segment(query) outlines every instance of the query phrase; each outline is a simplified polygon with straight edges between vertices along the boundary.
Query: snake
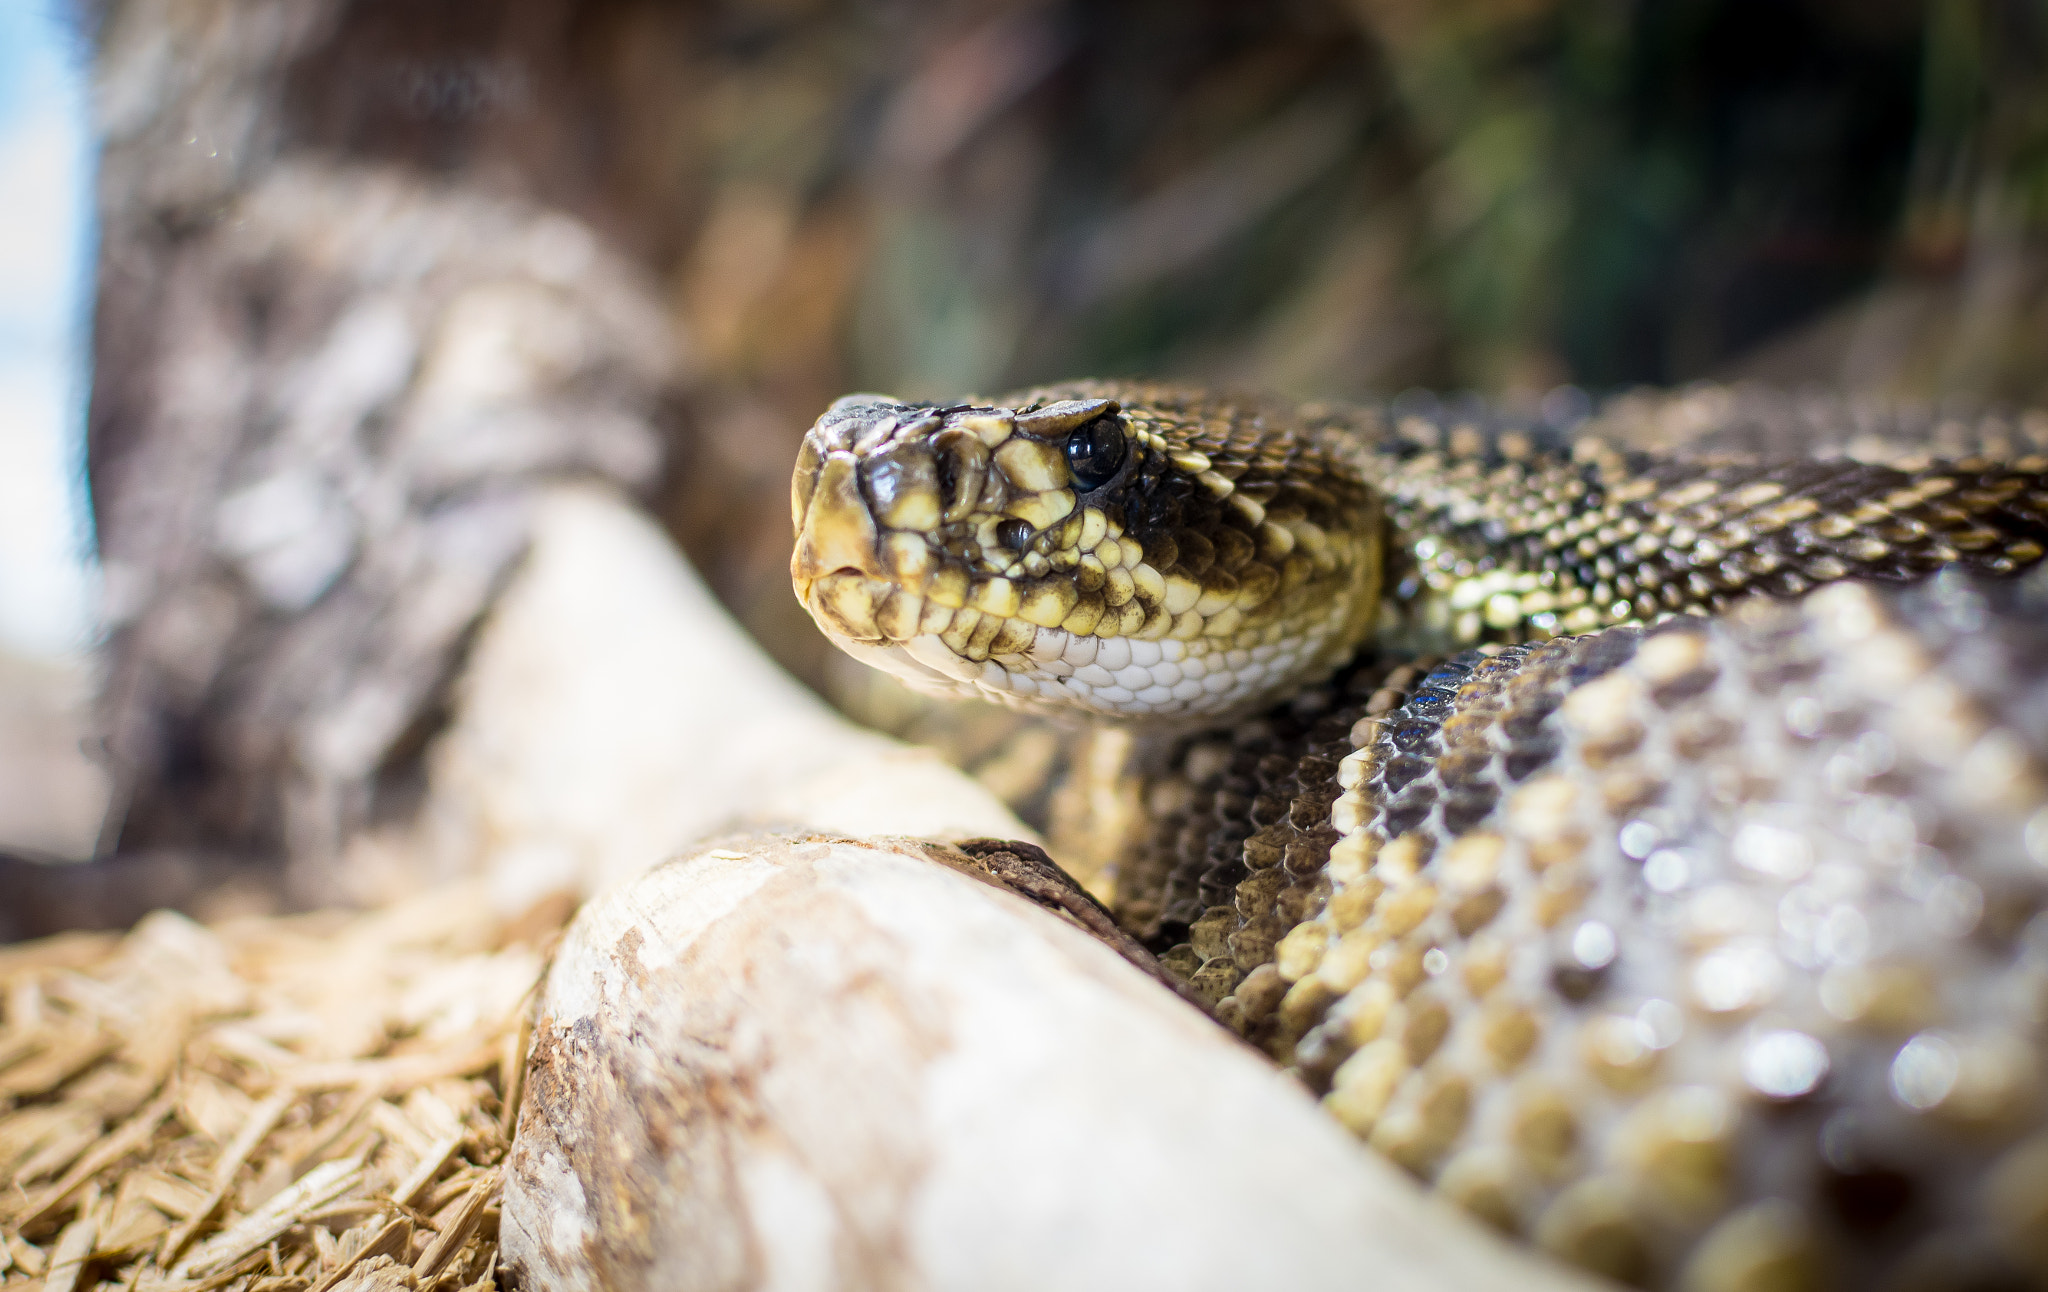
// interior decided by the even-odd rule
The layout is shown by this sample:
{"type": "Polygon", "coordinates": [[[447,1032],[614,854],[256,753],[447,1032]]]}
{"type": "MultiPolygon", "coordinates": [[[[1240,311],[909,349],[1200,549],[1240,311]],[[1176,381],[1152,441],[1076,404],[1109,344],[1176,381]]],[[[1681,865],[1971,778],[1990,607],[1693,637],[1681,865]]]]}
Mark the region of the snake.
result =
{"type": "Polygon", "coordinates": [[[1296,1076],[1343,1126],[1445,1200],[1543,1253],[1626,1285],[1711,1291],[2048,1287],[2048,462],[2048,417],[1711,385],[1522,411],[1475,401],[1302,402],[1154,383],[1084,381],[947,404],[853,394],[833,404],[805,435],[792,480],[794,590],[826,637],[850,655],[932,695],[977,698],[1042,718],[1124,724],[1168,751],[1143,773],[1143,826],[1112,875],[1114,917],[1224,1023],[1296,1076]]]}

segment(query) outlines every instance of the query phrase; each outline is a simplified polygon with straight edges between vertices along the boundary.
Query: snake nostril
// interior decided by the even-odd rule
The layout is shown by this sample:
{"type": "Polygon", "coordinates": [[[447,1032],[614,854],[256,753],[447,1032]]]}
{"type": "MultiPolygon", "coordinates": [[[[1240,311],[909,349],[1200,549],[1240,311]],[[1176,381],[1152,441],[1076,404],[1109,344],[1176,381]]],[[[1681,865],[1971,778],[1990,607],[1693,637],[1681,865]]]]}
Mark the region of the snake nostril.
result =
{"type": "Polygon", "coordinates": [[[944,504],[937,463],[930,451],[915,443],[903,445],[861,463],[861,483],[878,522],[891,529],[928,532],[938,526],[944,504]]]}
{"type": "Polygon", "coordinates": [[[932,441],[936,456],[936,476],[944,508],[943,521],[950,522],[962,519],[974,508],[983,490],[990,463],[989,451],[974,434],[958,430],[947,430],[932,441]]]}

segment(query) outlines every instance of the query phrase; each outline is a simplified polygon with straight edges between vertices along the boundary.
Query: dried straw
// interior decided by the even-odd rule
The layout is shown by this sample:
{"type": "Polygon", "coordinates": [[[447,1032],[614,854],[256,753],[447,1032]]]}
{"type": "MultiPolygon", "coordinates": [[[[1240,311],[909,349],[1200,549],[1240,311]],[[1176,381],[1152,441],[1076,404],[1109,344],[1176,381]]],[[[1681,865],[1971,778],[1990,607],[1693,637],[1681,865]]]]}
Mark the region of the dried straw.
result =
{"type": "Polygon", "coordinates": [[[555,901],[511,919],[495,916],[484,893],[467,887],[439,890],[385,911],[240,921],[208,929],[169,912],[150,916],[125,936],[72,934],[0,951],[0,1169],[10,1181],[0,1200],[0,1288],[65,1292],[93,1288],[344,1292],[497,1287],[497,1189],[523,1076],[528,1000],[570,907],[555,901]]]}

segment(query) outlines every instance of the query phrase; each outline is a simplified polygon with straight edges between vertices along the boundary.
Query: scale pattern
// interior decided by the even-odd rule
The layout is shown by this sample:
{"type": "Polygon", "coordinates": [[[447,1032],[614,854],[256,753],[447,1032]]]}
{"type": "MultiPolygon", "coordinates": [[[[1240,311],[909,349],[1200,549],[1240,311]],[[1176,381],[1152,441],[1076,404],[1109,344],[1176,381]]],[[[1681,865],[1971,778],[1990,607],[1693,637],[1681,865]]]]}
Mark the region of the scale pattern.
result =
{"type": "Polygon", "coordinates": [[[1974,422],[1864,413],[1839,403],[1799,406],[1715,387],[1686,398],[1628,401],[1565,432],[1517,422],[1396,417],[1377,410],[1307,409],[1310,424],[1345,427],[1369,446],[1362,469],[1381,494],[1408,562],[1396,599],[1417,604],[1411,630],[1461,642],[1582,632],[1682,611],[1718,612],[1746,593],[1795,596],[1843,577],[1906,583],[1949,565],[2005,576],[2041,560],[2048,531],[2048,423],[2036,415],[2018,427],[1997,418],[1974,422]]]}
{"type": "Polygon", "coordinates": [[[1203,910],[1165,960],[1220,1003],[1219,1014],[1298,1073],[1354,1132],[1455,1201],[1564,1258],[1632,1284],[1712,1288],[2037,1286],[2048,1279],[2048,887],[2048,578],[2000,585],[1953,573],[1906,593],[1842,584],[1799,602],[1745,601],[1724,616],[1465,652],[1433,665],[1356,667],[1271,720],[1187,748],[1157,841],[1201,873],[1175,890],[1203,910]]]}
{"type": "Polygon", "coordinates": [[[1783,1289],[2048,1287],[2048,573],[2035,572],[2048,541],[2048,417],[1950,416],[1718,388],[1622,400],[1561,427],[1478,408],[1276,406],[1094,382],[1033,395],[1112,400],[1171,447],[1197,435],[1255,461],[1275,443],[1313,446],[1325,470],[1369,487],[1384,531],[1352,548],[1385,553],[1380,618],[1352,659],[1220,731],[1139,738],[1134,800],[1150,824],[1113,875],[1117,913],[1230,1024],[1288,1066],[1359,1136],[1452,1201],[1563,1259],[1635,1285],[1743,1292],[1783,1289]]]}

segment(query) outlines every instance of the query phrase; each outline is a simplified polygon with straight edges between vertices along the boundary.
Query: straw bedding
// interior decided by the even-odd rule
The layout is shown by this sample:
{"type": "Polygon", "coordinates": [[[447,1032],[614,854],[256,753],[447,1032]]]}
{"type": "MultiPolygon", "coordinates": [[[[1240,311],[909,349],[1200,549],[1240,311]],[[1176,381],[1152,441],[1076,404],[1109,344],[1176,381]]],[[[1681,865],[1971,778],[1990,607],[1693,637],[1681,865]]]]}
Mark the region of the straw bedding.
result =
{"type": "Polygon", "coordinates": [[[548,901],[514,917],[496,914],[481,890],[441,888],[382,912],[251,919],[206,928],[174,914],[153,914],[124,936],[71,934],[0,951],[0,1170],[11,1183],[0,1199],[0,1288],[65,1292],[85,1288],[261,1289],[265,1292],[497,1287],[498,1184],[523,1074],[526,1004],[570,904],[548,901]]]}

